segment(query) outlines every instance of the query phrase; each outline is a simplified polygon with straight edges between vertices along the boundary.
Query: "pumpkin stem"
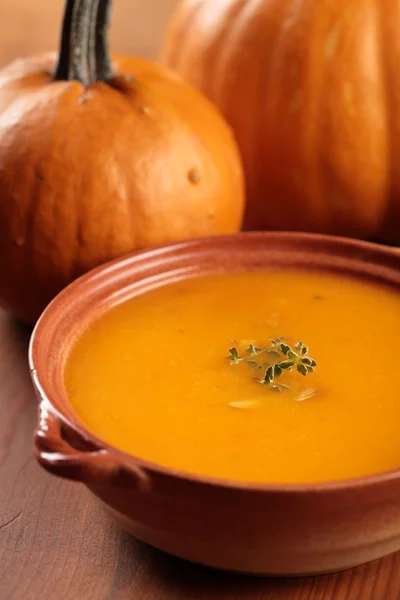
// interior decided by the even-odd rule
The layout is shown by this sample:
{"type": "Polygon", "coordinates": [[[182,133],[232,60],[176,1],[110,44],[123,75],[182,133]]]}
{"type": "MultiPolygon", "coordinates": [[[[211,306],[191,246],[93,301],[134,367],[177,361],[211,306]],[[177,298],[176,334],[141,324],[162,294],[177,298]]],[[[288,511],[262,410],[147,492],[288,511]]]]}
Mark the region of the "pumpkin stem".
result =
{"type": "Polygon", "coordinates": [[[101,0],[98,9],[96,23],[96,81],[105,81],[111,79],[113,76],[113,71],[109,48],[109,29],[112,0],[101,0]]]}
{"type": "Polygon", "coordinates": [[[112,76],[112,69],[109,51],[109,41],[108,36],[111,5],[111,0],[67,0],[66,2],[59,55],[58,62],[54,75],[55,80],[76,80],[87,86],[97,81],[108,81],[112,76]]]}

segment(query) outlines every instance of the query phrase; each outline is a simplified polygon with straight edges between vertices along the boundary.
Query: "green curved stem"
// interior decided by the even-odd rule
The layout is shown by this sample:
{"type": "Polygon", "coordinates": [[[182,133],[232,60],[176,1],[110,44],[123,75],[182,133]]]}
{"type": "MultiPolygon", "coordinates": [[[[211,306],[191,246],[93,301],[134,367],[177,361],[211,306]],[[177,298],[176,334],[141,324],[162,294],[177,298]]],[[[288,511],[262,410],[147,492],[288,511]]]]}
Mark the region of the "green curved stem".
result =
{"type": "Polygon", "coordinates": [[[58,61],[54,76],[55,80],[76,80],[87,86],[97,81],[108,81],[112,76],[112,69],[109,48],[109,25],[112,0],[66,0],[60,48],[58,61]]]}

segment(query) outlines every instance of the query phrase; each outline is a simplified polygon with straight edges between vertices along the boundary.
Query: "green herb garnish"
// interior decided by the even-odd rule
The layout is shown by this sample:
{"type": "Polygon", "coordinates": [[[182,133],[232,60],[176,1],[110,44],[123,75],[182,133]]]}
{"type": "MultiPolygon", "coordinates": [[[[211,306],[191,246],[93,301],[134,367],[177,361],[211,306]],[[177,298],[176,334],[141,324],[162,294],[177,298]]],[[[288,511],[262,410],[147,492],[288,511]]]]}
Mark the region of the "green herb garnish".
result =
{"type": "Polygon", "coordinates": [[[317,364],[315,360],[308,356],[308,348],[301,342],[296,343],[292,349],[282,338],[270,340],[269,346],[265,347],[260,347],[250,344],[246,350],[244,355],[241,357],[236,347],[229,348],[229,358],[231,365],[235,365],[241,362],[246,362],[249,367],[253,369],[266,369],[262,378],[255,378],[258,382],[264,384],[274,391],[283,391],[289,387],[275,381],[285,371],[296,369],[298,373],[305,376],[313,372],[317,364]],[[271,358],[280,359],[273,362],[263,362],[258,358],[263,354],[267,354],[271,358]]]}

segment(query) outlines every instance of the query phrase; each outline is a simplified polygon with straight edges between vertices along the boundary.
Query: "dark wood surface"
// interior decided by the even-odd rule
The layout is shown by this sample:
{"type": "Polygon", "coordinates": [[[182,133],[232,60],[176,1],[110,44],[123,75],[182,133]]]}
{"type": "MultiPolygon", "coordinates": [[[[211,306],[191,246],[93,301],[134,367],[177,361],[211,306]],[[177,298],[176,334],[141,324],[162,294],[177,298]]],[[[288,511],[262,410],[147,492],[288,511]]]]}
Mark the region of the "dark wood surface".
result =
{"type": "Polygon", "coordinates": [[[37,415],[37,406],[30,380],[27,362],[28,330],[10,319],[0,311],[0,600],[287,600],[400,600],[400,553],[350,571],[324,577],[286,580],[272,580],[224,574],[186,563],[152,549],[119,530],[103,513],[83,485],[60,480],[44,472],[35,462],[32,455],[32,437],[37,415]]]}

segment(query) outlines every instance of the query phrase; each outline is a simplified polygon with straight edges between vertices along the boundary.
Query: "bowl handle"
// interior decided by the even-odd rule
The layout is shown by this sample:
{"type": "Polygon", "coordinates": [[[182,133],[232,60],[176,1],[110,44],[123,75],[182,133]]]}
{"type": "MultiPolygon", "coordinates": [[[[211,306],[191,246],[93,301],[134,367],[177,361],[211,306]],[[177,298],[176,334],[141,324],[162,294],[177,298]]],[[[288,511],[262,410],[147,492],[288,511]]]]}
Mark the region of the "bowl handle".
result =
{"type": "MultiPolygon", "coordinates": [[[[63,437],[63,424],[60,418],[53,410],[47,400],[43,399],[39,407],[39,423],[35,433],[35,452],[37,460],[47,470],[56,475],[88,484],[102,485],[106,484],[125,488],[146,491],[150,489],[149,477],[140,466],[126,462],[122,457],[116,456],[106,449],[93,448],[88,450],[77,449],[63,437]]],[[[86,441],[81,438],[80,447],[86,441]]]]}

